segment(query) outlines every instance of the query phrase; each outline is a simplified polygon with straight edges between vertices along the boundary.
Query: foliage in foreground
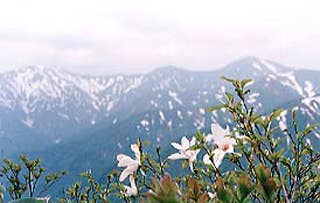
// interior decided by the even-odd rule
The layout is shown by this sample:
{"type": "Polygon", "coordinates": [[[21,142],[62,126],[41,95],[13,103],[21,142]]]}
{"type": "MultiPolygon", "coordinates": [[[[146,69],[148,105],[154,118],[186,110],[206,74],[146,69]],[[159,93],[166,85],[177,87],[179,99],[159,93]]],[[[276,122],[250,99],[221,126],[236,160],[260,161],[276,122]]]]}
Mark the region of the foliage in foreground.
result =
{"type": "MultiPolygon", "coordinates": [[[[15,162],[9,159],[4,159],[2,167],[0,171],[1,176],[5,177],[8,185],[5,189],[1,184],[2,191],[0,187],[0,202],[4,200],[3,194],[6,189],[11,199],[16,201],[11,202],[19,202],[18,200],[22,198],[27,193],[28,197],[32,198],[36,196],[41,196],[47,192],[53,185],[59,181],[62,176],[66,175],[65,171],[46,174],[46,168],[42,167],[39,159],[32,160],[28,159],[25,155],[20,155],[19,162],[15,162]]],[[[39,198],[39,202],[44,198],[39,198]]],[[[27,198],[24,202],[28,202],[27,198]]]]}
{"type": "MultiPolygon", "coordinates": [[[[213,111],[224,108],[233,118],[233,125],[225,128],[214,122],[211,127],[211,135],[198,132],[190,139],[183,137],[180,144],[175,142],[171,145],[178,151],[168,157],[162,157],[160,146],[156,148],[154,154],[145,153],[146,144],[139,140],[130,146],[134,154],[133,158],[123,154],[117,155],[118,167],[124,169],[120,172],[114,171],[109,174],[105,183],[98,183],[94,178],[90,170],[80,175],[86,180],[85,184],[78,182],[68,188],[60,199],[60,203],[69,202],[109,202],[116,199],[120,199],[125,202],[166,203],[175,203],[186,202],[190,203],[221,202],[239,203],[252,202],[320,202],[320,153],[312,148],[311,144],[306,141],[310,134],[318,125],[310,125],[300,129],[297,124],[296,113],[293,109],[291,117],[292,122],[288,129],[279,129],[278,118],[283,110],[278,108],[267,115],[259,115],[246,102],[246,96],[251,92],[245,88],[252,80],[245,80],[239,81],[223,78],[233,85],[235,89],[235,95],[225,92],[225,101],[220,105],[208,110],[213,111]],[[183,175],[174,177],[167,172],[171,161],[181,160],[182,168],[189,171],[183,175]]],[[[2,172],[10,183],[7,189],[12,199],[19,199],[27,190],[30,197],[33,197],[37,180],[42,174],[41,169],[37,164],[25,158],[22,160],[28,172],[23,176],[25,181],[21,181],[16,174],[22,168],[11,161],[5,161],[2,172]],[[30,188],[30,182],[34,185],[30,188]]]]}

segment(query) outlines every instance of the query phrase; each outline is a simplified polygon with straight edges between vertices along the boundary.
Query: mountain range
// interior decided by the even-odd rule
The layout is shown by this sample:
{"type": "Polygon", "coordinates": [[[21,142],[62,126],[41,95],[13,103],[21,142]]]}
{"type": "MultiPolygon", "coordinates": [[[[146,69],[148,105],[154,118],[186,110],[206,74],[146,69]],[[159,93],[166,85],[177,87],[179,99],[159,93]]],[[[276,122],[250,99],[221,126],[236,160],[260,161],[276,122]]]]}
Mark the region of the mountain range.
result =
{"type": "MultiPolygon", "coordinates": [[[[98,76],[79,75],[62,70],[37,66],[31,66],[0,74],[0,140],[1,157],[13,157],[20,153],[26,153],[34,157],[39,157],[43,159],[47,167],[53,170],[64,169],[71,171],[70,178],[64,182],[69,183],[81,172],[90,168],[103,178],[103,174],[115,166],[115,154],[129,152],[129,145],[139,137],[145,140],[151,140],[152,146],[159,145],[163,146],[166,153],[172,152],[169,142],[180,140],[183,135],[191,135],[197,130],[209,131],[211,122],[218,122],[222,125],[228,125],[232,123],[231,118],[225,115],[223,111],[209,113],[205,109],[213,105],[219,104],[224,97],[226,91],[233,92],[232,87],[219,78],[223,76],[238,79],[250,78],[254,80],[248,100],[248,104],[254,107],[257,112],[264,114],[275,108],[281,107],[286,109],[279,118],[279,128],[285,128],[290,118],[289,112],[293,108],[298,109],[301,120],[305,125],[315,123],[320,120],[320,71],[293,68],[268,60],[255,57],[247,57],[233,62],[226,66],[212,71],[189,71],[171,66],[160,68],[146,74],[98,76]]],[[[320,150],[320,132],[318,131],[308,138],[310,143],[320,150]]]]}

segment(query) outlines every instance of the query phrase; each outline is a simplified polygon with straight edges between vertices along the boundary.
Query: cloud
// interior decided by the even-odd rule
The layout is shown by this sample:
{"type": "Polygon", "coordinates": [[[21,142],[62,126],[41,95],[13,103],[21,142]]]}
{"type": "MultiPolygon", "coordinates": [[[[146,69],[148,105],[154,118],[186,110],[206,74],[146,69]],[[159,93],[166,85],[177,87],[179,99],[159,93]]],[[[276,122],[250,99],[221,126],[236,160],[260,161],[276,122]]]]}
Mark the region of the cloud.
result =
{"type": "Polygon", "coordinates": [[[191,69],[215,69],[237,58],[249,55],[255,55],[275,60],[284,63],[303,67],[320,68],[317,55],[320,51],[320,47],[315,45],[320,44],[320,26],[318,9],[319,5],[317,1],[311,1],[305,2],[289,0],[279,1],[253,1],[249,0],[237,1],[228,0],[224,1],[205,0],[201,1],[171,1],[167,0],[159,1],[142,0],[138,1],[122,0],[93,0],[76,0],[62,1],[34,0],[24,1],[13,0],[0,3],[0,71],[32,64],[39,64],[49,66],[59,66],[76,72],[91,73],[145,72],[162,65],[175,65],[191,69]]]}

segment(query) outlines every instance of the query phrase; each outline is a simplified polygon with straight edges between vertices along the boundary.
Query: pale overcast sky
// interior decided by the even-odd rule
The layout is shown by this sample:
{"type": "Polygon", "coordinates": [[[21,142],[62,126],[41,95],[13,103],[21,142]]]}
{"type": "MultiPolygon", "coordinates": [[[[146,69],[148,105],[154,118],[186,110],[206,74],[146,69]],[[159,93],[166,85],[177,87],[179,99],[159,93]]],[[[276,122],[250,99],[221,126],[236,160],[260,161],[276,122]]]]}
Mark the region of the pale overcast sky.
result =
{"type": "Polygon", "coordinates": [[[320,5],[319,1],[269,0],[216,0],[197,0],[192,1],[184,0],[126,0],[10,0],[0,0],[0,71],[31,65],[43,65],[53,67],[60,67],[76,72],[98,74],[147,72],[159,66],[174,65],[188,69],[201,70],[212,70],[220,67],[236,59],[250,55],[271,59],[282,63],[299,67],[312,68],[320,70],[320,5]]]}

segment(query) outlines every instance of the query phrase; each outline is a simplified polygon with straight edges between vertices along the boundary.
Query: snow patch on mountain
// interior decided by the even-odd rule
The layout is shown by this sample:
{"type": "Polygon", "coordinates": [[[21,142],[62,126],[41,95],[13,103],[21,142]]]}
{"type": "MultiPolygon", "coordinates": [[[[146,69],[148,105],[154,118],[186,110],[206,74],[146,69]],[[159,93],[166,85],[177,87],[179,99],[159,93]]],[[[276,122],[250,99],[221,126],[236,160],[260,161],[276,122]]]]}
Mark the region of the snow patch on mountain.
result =
{"type": "Polygon", "coordinates": [[[260,95],[260,93],[253,93],[249,95],[248,98],[247,102],[250,104],[254,104],[257,100],[257,99],[260,95]]]}
{"type": "Polygon", "coordinates": [[[300,86],[295,77],[293,72],[286,72],[288,73],[283,73],[278,75],[283,76],[287,78],[287,80],[280,82],[284,85],[286,85],[293,88],[294,89],[303,97],[305,97],[305,95],[304,95],[302,87],[300,86]]]}
{"type": "Polygon", "coordinates": [[[263,71],[262,67],[257,63],[255,62],[251,65],[258,70],[263,71]]]}
{"type": "Polygon", "coordinates": [[[199,112],[201,115],[205,115],[205,109],[203,108],[199,108],[199,112]]]}
{"type": "Polygon", "coordinates": [[[143,120],[141,120],[140,123],[143,127],[147,127],[149,125],[149,121],[145,119],[143,120]]]}
{"type": "Polygon", "coordinates": [[[182,101],[178,98],[178,94],[176,92],[170,91],[168,93],[170,97],[172,97],[175,101],[181,105],[182,105],[182,101]]]}
{"type": "Polygon", "coordinates": [[[261,59],[260,61],[266,68],[272,72],[272,74],[271,74],[269,74],[269,78],[273,74],[275,77],[271,78],[275,80],[277,78],[283,85],[288,86],[295,90],[296,91],[303,97],[305,97],[303,90],[303,89],[297,81],[293,71],[283,72],[283,70],[281,70],[282,72],[279,71],[276,66],[269,62],[261,59]]]}
{"type": "Polygon", "coordinates": [[[182,112],[179,110],[177,112],[177,116],[181,119],[179,120],[183,120],[182,112]]]}
{"type": "Polygon", "coordinates": [[[153,107],[157,108],[158,107],[158,103],[153,100],[151,100],[150,103],[153,107]]]}
{"type": "Polygon", "coordinates": [[[311,81],[308,80],[304,82],[305,84],[305,85],[304,89],[307,95],[307,97],[314,97],[316,94],[314,88],[314,87],[311,81]]]}
{"type": "Polygon", "coordinates": [[[161,111],[159,111],[159,114],[161,121],[165,121],[165,117],[163,112],[161,111]]]}
{"type": "Polygon", "coordinates": [[[173,110],[173,105],[171,99],[170,101],[169,99],[168,104],[170,110],[173,110]]]}
{"type": "Polygon", "coordinates": [[[139,87],[142,83],[144,77],[143,76],[139,76],[141,77],[133,78],[132,84],[131,84],[123,91],[126,93],[130,92],[130,91],[135,89],[139,87]]]}
{"type": "Polygon", "coordinates": [[[314,97],[304,98],[302,101],[302,103],[306,105],[312,112],[317,114],[320,115],[320,96],[318,96],[314,97]]]}
{"type": "Polygon", "coordinates": [[[277,119],[279,122],[279,128],[283,131],[287,129],[287,121],[286,117],[287,113],[287,110],[283,110],[285,111],[282,111],[280,115],[277,119]]]}
{"type": "Polygon", "coordinates": [[[194,126],[198,129],[196,130],[200,130],[204,128],[205,126],[205,118],[203,117],[196,119],[194,123],[194,126]]]}
{"type": "Polygon", "coordinates": [[[33,128],[34,122],[34,120],[28,116],[27,117],[24,121],[23,119],[22,122],[26,125],[31,128],[33,128]]]}
{"type": "Polygon", "coordinates": [[[173,121],[171,120],[169,121],[168,121],[167,125],[170,130],[172,130],[173,126],[173,121]]]}

